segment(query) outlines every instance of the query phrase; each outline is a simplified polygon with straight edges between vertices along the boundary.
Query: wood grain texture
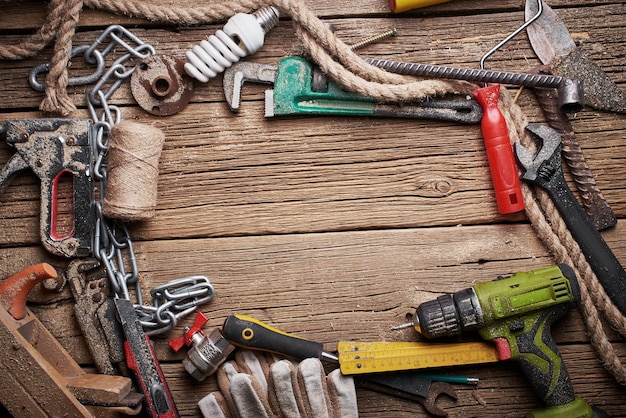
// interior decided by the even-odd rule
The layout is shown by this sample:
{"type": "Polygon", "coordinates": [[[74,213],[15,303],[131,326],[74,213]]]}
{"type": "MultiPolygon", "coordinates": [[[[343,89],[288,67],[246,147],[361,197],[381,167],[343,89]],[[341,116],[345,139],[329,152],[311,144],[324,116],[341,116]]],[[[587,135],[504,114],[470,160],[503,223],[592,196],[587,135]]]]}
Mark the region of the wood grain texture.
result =
{"type": "MultiPolygon", "coordinates": [[[[331,352],[339,341],[413,341],[419,338],[412,330],[391,331],[390,326],[405,322],[421,302],[509,273],[541,267],[554,262],[523,214],[505,216],[497,214],[480,127],[425,120],[353,117],[298,117],[264,119],[263,91],[269,86],[245,84],[241,111],[236,115],[226,107],[220,78],[196,87],[191,104],[182,113],[164,118],[150,116],[136,105],[128,85],[123,85],[110,100],[121,107],[124,118],[158,126],[167,134],[159,165],[157,214],[153,220],[129,225],[136,247],[145,299],[150,300],[149,289],[174,278],[200,274],[208,276],[218,296],[201,310],[211,317],[206,329],[219,327],[230,313],[248,314],[284,330],[320,342],[331,352]]],[[[324,0],[306,2],[318,15],[335,26],[337,35],[349,44],[396,26],[398,37],[363,49],[363,55],[416,62],[476,68],[482,55],[523,22],[523,1],[459,0],[400,15],[390,14],[386,0],[341,3],[324,0]]],[[[619,218],[617,227],[602,234],[620,261],[626,263],[625,219],[626,215],[626,117],[587,109],[570,118],[600,189],[619,218]]],[[[619,86],[626,90],[626,1],[559,0],[549,2],[568,26],[572,35],[619,86]]],[[[0,279],[44,260],[63,271],[68,261],[46,253],[39,241],[39,184],[33,176],[26,173],[17,177],[0,197],[0,279]]],[[[520,368],[511,362],[493,366],[465,367],[444,372],[480,377],[479,387],[456,386],[460,399],[439,401],[452,417],[519,417],[539,404],[520,368]]],[[[577,394],[617,417],[626,417],[622,387],[605,371],[591,345],[581,313],[575,309],[554,326],[554,336],[562,352],[577,394]]],[[[85,9],[73,44],[91,43],[108,24],[123,24],[162,53],[183,57],[184,51],[221,27],[223,22],[194,26],[167,25],[85,9]]],[[[39,288],[30,294],[30,308],[77,362],[89,370],[94,365],[75,318],[70,290],[48,294],[39,288]]],[[[54,116],[36,110],[44,95],[29,88],[27,77],[31,67],[51,59],[51,46],[30,60],[0,62],[0,120],[54,116]]],[[[218,387],[213,377],[200,384],[187,375],[180,362],[183,353],[173,353],[163,337],[154,343],[182,417],[200,417],[197,401],[218,387]]],[[[34,0],[0,2],[0,43],[16,43],[43,23],[46,3],[34,0]]],[[[418,404],[359,390],[359,412],[362,417],[401,417],[428,416],[418,404]]],[[[486,61],[488,69],[528,71],[540,64],[523,33],[486,61]]],[[[287,15],[267,37],[265,46],[249,60],[273,64],[285,56],[302,52],[287,15]]],[[[522,92],[518,102],[531,123],[546,121],[530,92],[522,92]]],[[[607,326],[607,333],[623,363],[626,359],[626,341],[607,326]]],[[[75,117],[86,117],[83,86],[68,89],[79,110],[75,117]]],[[[79,59],[73,59],[69,74],[84,75],[93,70],[79,59]]],[[[13,152],[0,140],[0,167],[6,164],[13,152]]],[[[186,318],[168,338],[177,337],[193,318],[186,318]]],[[[160,4],[183,5],[188,1],[172,0],[160,4]]]]}

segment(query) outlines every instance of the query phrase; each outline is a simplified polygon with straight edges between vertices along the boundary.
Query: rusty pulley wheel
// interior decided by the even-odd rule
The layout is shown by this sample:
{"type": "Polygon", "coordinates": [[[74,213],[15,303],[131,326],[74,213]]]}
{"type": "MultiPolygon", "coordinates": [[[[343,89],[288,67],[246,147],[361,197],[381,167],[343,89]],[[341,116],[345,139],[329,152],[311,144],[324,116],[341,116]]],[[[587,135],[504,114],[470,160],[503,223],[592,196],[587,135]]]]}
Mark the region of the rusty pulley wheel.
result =
{"type": "Polygon", "coordinates": [[[178,58],[168,55],[153,55],[139,62],[131,77],[131,88],[133,96],[141,108],[154,115],[161,116],[173,115],[186,107],[193,94],[193,81],[184,73],[184,63],[178,58]]]}

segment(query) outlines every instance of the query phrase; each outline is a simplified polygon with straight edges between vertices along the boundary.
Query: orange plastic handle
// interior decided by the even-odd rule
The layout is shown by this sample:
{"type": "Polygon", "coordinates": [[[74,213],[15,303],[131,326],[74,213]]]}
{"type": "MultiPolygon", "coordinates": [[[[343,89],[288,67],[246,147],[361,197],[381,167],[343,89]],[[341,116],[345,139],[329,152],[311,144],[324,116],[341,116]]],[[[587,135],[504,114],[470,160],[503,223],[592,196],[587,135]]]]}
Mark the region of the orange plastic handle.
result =
{"type": "Polygon", "coordinates": [[[23,319],[26,315],[26,302],[28,295],[35,285],[47,279],[56,279],[58,275],[54,267],[46,263],[41,263],[29,267],[11,276],[0,284],[0,304],[17,320],[23,319]]]}

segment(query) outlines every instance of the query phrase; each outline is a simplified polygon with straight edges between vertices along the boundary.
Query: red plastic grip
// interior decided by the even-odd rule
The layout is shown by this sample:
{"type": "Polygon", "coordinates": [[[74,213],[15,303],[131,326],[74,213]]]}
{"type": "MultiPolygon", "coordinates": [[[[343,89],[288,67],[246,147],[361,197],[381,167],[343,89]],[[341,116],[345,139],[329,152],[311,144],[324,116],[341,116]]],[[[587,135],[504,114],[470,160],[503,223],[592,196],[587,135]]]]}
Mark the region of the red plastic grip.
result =
{"type": "Polygon", "coordinates": [[[496,346],[497,354],[499,361],[503,361],[510,360],[512,357],[511,348],[509,343],[506,338],[500,337],[493,340],[496,346]]]}
{"type": "Polygon", "coordinates": [[[500,88],[498,84],[475,90],[473,93],[483,110],[481,126],[493,183],[499,213],[504,214],[515,213],[525,208],[515,159],[508,132],[506,121],[498,106],[500,88]]]}

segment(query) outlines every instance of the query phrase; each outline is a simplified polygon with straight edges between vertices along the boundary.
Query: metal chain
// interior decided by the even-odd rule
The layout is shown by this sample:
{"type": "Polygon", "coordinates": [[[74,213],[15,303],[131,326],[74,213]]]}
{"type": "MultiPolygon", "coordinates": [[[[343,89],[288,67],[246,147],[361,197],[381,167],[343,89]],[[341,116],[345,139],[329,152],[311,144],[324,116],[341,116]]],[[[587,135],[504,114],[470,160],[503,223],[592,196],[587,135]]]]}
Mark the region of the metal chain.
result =
{"type": "MultiPolygon", "coordinates": [[[[121,84],[128,79],[135,69],[133,59],[143,59],[155,54],[154,48],[137,37],[122,26],[114,25],[106,29],[91,46],[84,49],[84,59],[89,64],[97,64],[96,74],[108,55],[120,49],[124,52],[101,77],[87,94],[87,106],[93,122],[93,154],[95,158],[93,169],[93,175],[99,186],[99,197],[94,204],[96,221],[94,231],[93,254],[104,266],[116,297],[130,299],[133,293],[137,302],[134,304],[145,332],[149,335],[164,333],[174,328],[180,318],[193,312],[198,305],[212,300],[215,294],[213,286],[205,276],[195,276],[174,280],[150,290],[154,305],[150,306],[143,304],[137,260],[132,241],[125,224],[107,218],[102,211],[107,181],[106,155],[109,149],[110,132],[113,126],[121,121],[121,109],[107,102],[121,84]]],[[[93,77],[88,77],[83,81],[92,81],[93,77]]]]}

